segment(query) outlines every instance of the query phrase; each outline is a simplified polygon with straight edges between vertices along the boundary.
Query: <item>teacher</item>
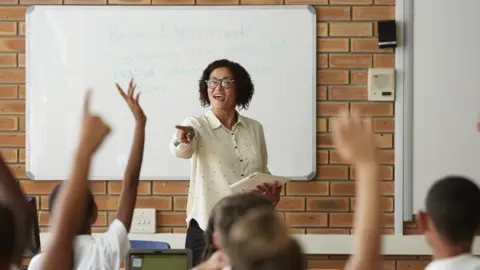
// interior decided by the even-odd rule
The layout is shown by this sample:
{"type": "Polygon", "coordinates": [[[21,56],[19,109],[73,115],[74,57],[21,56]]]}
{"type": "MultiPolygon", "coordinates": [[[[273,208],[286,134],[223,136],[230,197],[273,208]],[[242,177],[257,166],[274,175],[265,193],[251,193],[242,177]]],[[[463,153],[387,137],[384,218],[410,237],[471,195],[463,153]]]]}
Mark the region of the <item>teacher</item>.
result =
{"type": "MultiPolygon", "coordinates": [[[[175,156],[180,158],[191,159],[191,171],[187,207],[187,228],[185,248],[192,250],[195,265],[199,264],[201,256],[205,248],[204,232],[207,226],[209,216],[213,207],[220,199],[231,194],[228,186],[255,172],[269,173],[267,149],[262,125],[256,120],[240,115],[236,109],[247,109],[254,93],[254,86],[249,74],[240,64],[228,60],[222,59],[213,62],[206,67],[199,81],[199,97],[202,107],[212,107],[204,115],[197,117],[189,117],[180,125],[176,126],[177,131],[171,144],[171,149],[175,156]]],[[[266,196],[276,205],[280,199],[281,185],[265,184],[256,188],[266,196]]]]}

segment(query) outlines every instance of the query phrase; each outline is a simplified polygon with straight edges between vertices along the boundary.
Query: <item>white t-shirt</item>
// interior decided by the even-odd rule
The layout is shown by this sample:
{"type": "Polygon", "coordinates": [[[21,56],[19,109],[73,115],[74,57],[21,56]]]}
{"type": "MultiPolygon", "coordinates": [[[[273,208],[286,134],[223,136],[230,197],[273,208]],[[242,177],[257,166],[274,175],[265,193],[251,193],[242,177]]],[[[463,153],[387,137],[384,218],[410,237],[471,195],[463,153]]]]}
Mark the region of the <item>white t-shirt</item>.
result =
{"type": "MultiPolygon", "coordinates": [[[[75,265],[74,269],[83,270],[109,270],[107,269],[118,270],[120,267],[121,261],[125,258],[130,248],[130,242],[128,237],[128,233],[122,222],[118,220],[114,220],[110,226],[107,232],[98,237],[94,237],[91,235],[82,235],[76,236],[74,243],[75,261],[75,265]]],[[[30,262],[28,269],[35,270],[40,268],[40,264],[43,259],[43,254],[37,254],[30,262]]]]}
{"type": "Polygon", "coordinates": [[[191,173],[187,207],[187,225],[193,217],[198,223],[201,229],[206,230],[209,216],[214,205],[221,199],[231,194],[230,185],[256,172],[269,173],[267,150],[263,128],[258,121],[239,115],[237,123],[230,130],[225,127],[210,109],[205,115],[198,117],[189,117],[181,125],[194,127],[195,137],[191,143],[174,146],[176,139],[175,134],[170,146],[173,154],[178,157],[187,159],[191,158],[191,173]]]}
{"type": "Polygon", "coordinates": [[[430,263],[424,270],[480,270],[480,258],[469,254],[462,255],[450,258],[435,260],[430,263]]]}

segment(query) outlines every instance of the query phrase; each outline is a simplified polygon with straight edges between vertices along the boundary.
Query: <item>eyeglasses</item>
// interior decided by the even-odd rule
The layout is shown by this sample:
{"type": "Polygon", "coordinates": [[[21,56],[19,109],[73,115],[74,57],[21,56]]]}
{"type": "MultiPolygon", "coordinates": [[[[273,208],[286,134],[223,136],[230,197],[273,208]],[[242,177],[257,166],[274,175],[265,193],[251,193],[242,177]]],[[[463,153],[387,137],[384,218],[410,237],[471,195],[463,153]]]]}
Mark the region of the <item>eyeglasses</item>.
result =
{"type": "Polygon", "coordinates": [[[211,79],[205,81],[208,87],[212,89],[217,87],[220,82],[223,88],[231,88],[233,85],[234,80],[232,79],[211,79]]]}

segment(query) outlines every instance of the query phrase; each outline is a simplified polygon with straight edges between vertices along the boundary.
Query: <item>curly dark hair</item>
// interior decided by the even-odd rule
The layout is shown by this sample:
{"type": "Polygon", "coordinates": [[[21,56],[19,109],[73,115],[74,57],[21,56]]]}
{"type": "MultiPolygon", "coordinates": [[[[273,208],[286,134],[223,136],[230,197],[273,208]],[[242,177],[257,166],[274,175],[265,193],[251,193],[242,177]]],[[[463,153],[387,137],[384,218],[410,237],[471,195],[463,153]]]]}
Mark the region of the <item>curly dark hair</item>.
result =
{"type": "Polygon", "coordinates": [[[467,243],[471,245],[480,222],[480,211],[478,207],[480,204],[480,189],[476,183],[472,180],[463,176],[455,175],[448,175],[436,182],[429,190],[426,199],[426,211],[431,218],[435,227],[442,239],[454,244],[462,244],[467,243]]]}
{"type": "Polygon", "coordinates": [[[209,79],[210,74],[217,68],[227,68],[232,74],[234,78],[236,87],[236,106],[242,109],[247,109],[253,96],[254,92],[254,85],[249,74],[244,67],[237,63],[226,59],[220,59],[222,60],[217,60],[209,64],[203,72],[199,82],[200,103],[204,107],[210,106],[210,101],[208,97],[208,89],[207,85],[205,81],[209,79]]]}

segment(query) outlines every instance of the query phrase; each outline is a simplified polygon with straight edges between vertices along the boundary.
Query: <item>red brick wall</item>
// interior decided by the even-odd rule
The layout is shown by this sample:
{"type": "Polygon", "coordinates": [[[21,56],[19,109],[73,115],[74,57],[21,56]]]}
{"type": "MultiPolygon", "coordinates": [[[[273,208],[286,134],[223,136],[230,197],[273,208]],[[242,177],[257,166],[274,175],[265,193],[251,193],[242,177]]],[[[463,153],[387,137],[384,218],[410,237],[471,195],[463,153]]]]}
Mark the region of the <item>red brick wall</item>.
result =
{"type": "MultiPolygon", "coordinates": [[[[43,232],[48,228],[48,195],[56,182],[36,182],[27,180],[24,172],[25,152],[25,43],[25,8],[31,4],[137,4],[141,5],[184,4],[271,4],[275,5],[290,4],[311,4],[316,7],[318,16],[318,90],[317,128],[318,134],[318,174],[313,181],[288,183],[284,190],[284,195],[278,208],[285,214],[285,219],[295,233],[324,234],[350,234],[355,206],[355,169],[341,162],[332,146],[329,130],[329,117],[335,114],[338,108],[350,108],[375,117],[374,126],[378,135],[382,166],[382,201],[384,234],[393,234],[394,218],[393,212],[394,198],[393,166],[394,160],[393,140],[394,134],[394,104],[389,102],[377,103],[367,101],[367,67],[394,67],[395,58],[392,49],[377,49],[377,33],[375,21],[383,19],[395,19],[395,0],[107,0],[74,0],[0,0],[0,149],[28,194],[37,196],[41,202],[39,206],[39,220],[43,232]]],[[[187,182],[141,182],[137,207],[157,208],[157,232],[185,232],[185,213],[187,182]]],[[[93,188],[100,211],[94,232],[103,232],[112,219],[118,203],[121,182],[94,182],[93,188]]],[[[428,258],[405,257],[386,257],[386,269],[421,269],[428,258]]],[[[319,255],[310,257],[310,267],[315,268],[340,268],[345,260],[345,256],[329,256],[319,255]]],[[[406,233],[415,233],[415,227],[406,223],[406,233]]]]}

